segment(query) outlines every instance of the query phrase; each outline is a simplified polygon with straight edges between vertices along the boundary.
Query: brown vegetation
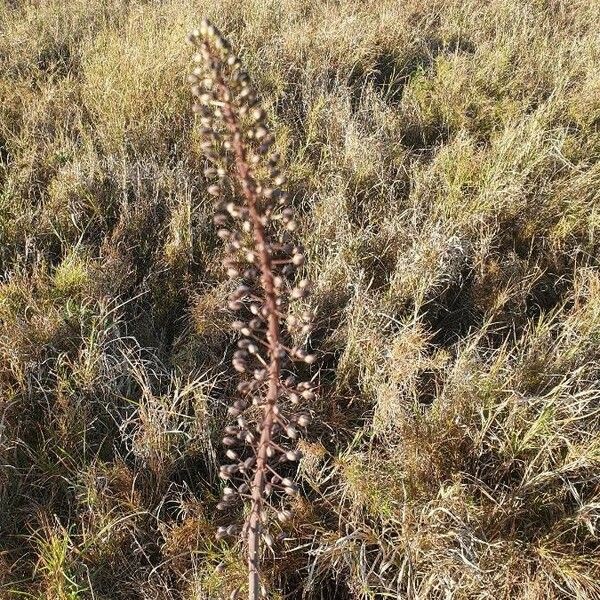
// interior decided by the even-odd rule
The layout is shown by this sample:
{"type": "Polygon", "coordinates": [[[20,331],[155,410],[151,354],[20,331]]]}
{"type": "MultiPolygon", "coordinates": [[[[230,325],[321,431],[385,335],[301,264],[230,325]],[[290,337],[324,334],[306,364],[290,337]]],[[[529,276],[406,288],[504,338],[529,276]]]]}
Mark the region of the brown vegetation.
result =
{"type": "Polygon", "coordinates": [[[273,551],[264,553],[264,577],[272,598],[336,599],[371,598],[532,600],[600,597],[599,521],[600,511],[599,373],[600,273],[598,269],[600,114],[598,2],[539,0],[276,2],[144,2],[51,1],[0,4],[0,474],[0,597],[68,600],[224,599],[249,579],[242,546],[213,536],[229,517],[216,510],[221,492],[222,434],[239,377],[229,367],[237,342],[226,300],[233,289],[220,264],[226,252],[214,229],[200,131],[189,110],[187,33],[206,15],[227,32],[261,94],[286,175],[314,290],[306,306],[317,315],[307,346],[319,354],[319,395],[309,406],[314,419],[302,443],[291,519],[272,523],[273,551]]]}

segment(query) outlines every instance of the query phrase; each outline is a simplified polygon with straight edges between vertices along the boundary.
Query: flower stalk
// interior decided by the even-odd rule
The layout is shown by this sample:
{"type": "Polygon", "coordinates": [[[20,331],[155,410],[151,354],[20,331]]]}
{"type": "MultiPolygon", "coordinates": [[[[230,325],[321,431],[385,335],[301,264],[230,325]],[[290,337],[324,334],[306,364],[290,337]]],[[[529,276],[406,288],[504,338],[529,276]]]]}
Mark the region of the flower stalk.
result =
{"type": "MultiPolygon", "coordinates": [[[[237,388],[239,394],[228,410],[235,423],[227,426],[223,440],[227,457],[234,462],[221,466],[220,477],[229,483],[217,508],[227,511],[239,502],[249,502],[249,512],[240,533],[246,545],[248,568],[248,599],[255,600],[267,593],[260,573],[263,544],[272,548],[274,541],[268,530],[271,513],[275,512],[278,522],[286,522],[293,516],[283,505],[286,497],[297,495],[297,487],[293,480],[293,465],[300,459],[300,452],[294,448],[299,430],[309,425],[309,414],[299,406],[314,399],[314,386],[310,380],[297,382],[295,371],[309,368],[317,360],[302,347],[312,329],[313,316],[309,310],[295,315],[292,307],[306,298],[310,288],[308,280],[299,278],[298,271],[304,263],[304,250],[292,239],[297,227],[288,196],[280,187],[285,183],[278,154],[272,152],[274,138],[266,126],[266,115],[259,103],[249,77],[227,41],[212,24],[204,20],[200,28],[189,35],[189,41],[200,50],[193,58],[197,64],[189,77],[194,98],[193,110],[200,118],[202,140],[201,145],[208,163],[204,175],[213,182],[206,189],[215,199],[215,220],[219,236],[226,244],[225,270],[237,286],[229,298],[228,308],[241,314],[231,325],[240,336],[231,364],[241,378],[237,388]]],[[[240,531],[234,524],[218,528],[217,538],[236,534],[240,531]]],[[[231,597],[239,597],[237,590],[231,597]]]]}

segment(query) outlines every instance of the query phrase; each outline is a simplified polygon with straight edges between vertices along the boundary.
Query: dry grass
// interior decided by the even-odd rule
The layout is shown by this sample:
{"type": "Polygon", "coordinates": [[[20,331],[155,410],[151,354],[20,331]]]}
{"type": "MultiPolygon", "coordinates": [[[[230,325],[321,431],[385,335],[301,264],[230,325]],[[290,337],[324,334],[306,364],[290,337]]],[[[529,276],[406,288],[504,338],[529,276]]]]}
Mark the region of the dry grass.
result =
{"type": "Polygon", "coordinates": [[[213,230],[198,136],[189,112],[185,34],[206,15],[231,37],[264,97],[302,223],[318,320],[311,344],[324,357],[319,379],[323,395],[313,407],[314,423],[303,448],[295,515],[264,562],[275,598],[338,599],[600,599],[600,372],[599,169],[600,139],[600,5],[594,0],[314,2],[308,0],[130,3],[119,0],[4,2],[0,7],[0,514],[0,597],[63,600],[223,599],[247,578],[241,548],[215,540],[220,431],[235,382],[227,366],[235,345],[223,307],[230,289],[221,268],[222,248],[213,230]]]}

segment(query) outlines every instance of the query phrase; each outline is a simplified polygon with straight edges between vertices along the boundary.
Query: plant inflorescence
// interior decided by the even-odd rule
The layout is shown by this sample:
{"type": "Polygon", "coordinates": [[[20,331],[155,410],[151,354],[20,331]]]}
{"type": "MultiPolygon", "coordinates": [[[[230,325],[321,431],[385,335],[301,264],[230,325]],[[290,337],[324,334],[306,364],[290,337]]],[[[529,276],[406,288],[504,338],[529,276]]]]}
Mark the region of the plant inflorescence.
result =
{"type": "MultiPolygon", "coordinates": [[[[261,581],[260,556],[262,546],[272,547],[274,543],[268,527],[270,519],[286,522],[292,516],[283,499],[299,492],[293,477],[294,465],[301,457],[296,445],[299,434],[309,423],[309,412],[304,406],[315,398],[315,386],[309,377],[299,381],[298,372],[305,373],[317,358],[303,348],[312,328],[313,315],[304,302],[309,292],[309,281],[300,274],[304,263],[304,251],[293,236],[297,226],[289,196],[282,188],[285,183],[278,154],[273,151],[274,137],[266,125],[266,116],[248,75],[227,41],[213,25],[205,21],[188,38],[199,49],[193,60],[197,63],[189,77],[194,98],[193,110],[200,118],[203,151],[208,162],[204,174],[211,182],[206,191],[215,198],[215,224],[227,250],[224,265],[228,275],[237,285],[229,297],[228,308],[240,315],[231,325],[240,337],[231,364],[240,375],[236,397],[227,412],[235,422],[227,426],[222,441],[229,463],[221,466],[220,475],[226,482],[218,509],[228,512],[240,503],[249,502],[249,511],[240,532],[247,548],[249,576],[249,598],[254,599],[265,593],[261,581]]],[[[217,534],[219,538],[240,533],[239,526],[232,524],[219,527],[217,534]]]]}

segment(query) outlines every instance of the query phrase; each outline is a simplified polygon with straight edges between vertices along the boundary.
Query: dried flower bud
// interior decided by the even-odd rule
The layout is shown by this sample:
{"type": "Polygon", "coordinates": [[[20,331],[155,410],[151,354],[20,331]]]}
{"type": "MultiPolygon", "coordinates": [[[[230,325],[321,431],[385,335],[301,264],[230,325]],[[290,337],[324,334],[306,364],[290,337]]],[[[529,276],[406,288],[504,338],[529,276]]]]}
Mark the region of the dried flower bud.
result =
{"type": "Polygon", "coordinates": [[[297,423],[300,427],[304,427],[308,426],[310,422],[310,418],[307,414],[302,414],[298,416],[296,421],[297,423]]]}
{"type": "Polygon", "coordinates": [[[295,439],[298,437],[298,433],[296,429],[292,426],[288,426],[285,430],[287,436],[293,439],[295,439]]]}
{"type": "Polygon", "coordinates": [[[311,390],[304,390],[301,395],[306,400],[311,401],[315,399],[315,395],[313,391],[311,390]]]}
{"type": "Polygon", "coordinates": [[[235,370],[241,373],[242,373],[246,372],[247,368],[247,366],[246,362],[240,359],[235,359],[231,362],[235,370]]]}
{"type": "Polygon", "coordinates": [[[291,511],[287,510],[282,510],[277,512],[277,517],[280,522],[284,523],[288,521],[292,518],[292,514],[291,511]]]}

